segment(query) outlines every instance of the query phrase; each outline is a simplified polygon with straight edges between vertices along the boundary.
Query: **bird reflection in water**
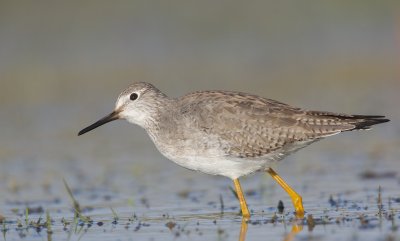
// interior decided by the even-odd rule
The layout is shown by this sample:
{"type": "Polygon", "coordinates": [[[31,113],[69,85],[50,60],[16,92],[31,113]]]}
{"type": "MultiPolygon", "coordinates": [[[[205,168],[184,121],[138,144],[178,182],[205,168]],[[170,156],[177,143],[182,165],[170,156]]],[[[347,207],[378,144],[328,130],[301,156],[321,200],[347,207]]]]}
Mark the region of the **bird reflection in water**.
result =
{"type": "MultiPolygon", "coordinates": [[[[299,218],[299,217],[292,221],[292,228],[290,232],[284,236],[283,241],[293,241],[297,234],[303,230],[303,218],[299,218]]],[[[248,226],[248,222],[249,220],[245,218],[243,218],[241,224],[241,226],[239,236],[239,241],[245,241],[246,239],[247,232],[248,226]]]]}

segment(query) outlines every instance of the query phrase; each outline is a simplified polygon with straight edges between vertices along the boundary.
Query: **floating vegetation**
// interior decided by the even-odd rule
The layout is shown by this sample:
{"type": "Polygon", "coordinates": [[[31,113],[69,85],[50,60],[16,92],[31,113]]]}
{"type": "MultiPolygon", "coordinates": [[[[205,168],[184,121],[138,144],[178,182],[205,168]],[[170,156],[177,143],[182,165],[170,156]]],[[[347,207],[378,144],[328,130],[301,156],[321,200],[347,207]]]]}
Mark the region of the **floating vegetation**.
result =
{"type": "Polygon", "coordinates": [[[315,223],[314,218],[313,220],[313,216],[312,214],[308,214],[307,217],[306,222],[307,220],[308,231],[311,231],[309,232],[313,231],[314,228],[316,224],[315,223]]]}
{"type": "Polygon", "coordinates": [[[113,224],[116,224],[117,223],[119,219],[118,215],[112,207],[109,208],[111,209],[113,216],[113,224]]]}
{"type": "Polygon", "coordinates": [[[165,224],[166,228],[167,226],[169,230],[172,230],[176,225],[176,223],[171,221],[170,221],[165,224]]]}
{"type": "Polygon", "coordinates": [[[53,233],[52,228],[52,221],[50,216],[50,212],[48,211],[46,211],[46,224],[47,232],[48,234],[52,234],[53,233]]]}
{"type": "Polygon", "coordinates": [[[76,216],[77,214],[78,216],[81,211],[79,203],[74,197],[74,196],[70,188],[65,179],[63,179],[63,182],[69,196],[73,203],[73,208],[75,212],[76,216]]]}

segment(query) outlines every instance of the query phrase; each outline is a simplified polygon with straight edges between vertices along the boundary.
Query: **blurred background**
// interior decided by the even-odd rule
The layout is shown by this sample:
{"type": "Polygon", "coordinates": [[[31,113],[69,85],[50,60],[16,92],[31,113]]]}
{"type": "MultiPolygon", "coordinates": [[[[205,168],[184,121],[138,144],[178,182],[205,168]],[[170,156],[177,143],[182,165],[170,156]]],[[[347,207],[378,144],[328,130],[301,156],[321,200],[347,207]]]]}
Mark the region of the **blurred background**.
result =
{"type": "MultiPolygon", "coordinates": [[[[378,126],[371,131],[344,134],[316,144],[285,160],[278,170],[288,177],[295,187],[302,187],[308,183],[315,183],[315,177],[338,171],[344,180],[354,180],[361,172],[371,170],[399,170],[400,120],[400,2],[395,0],[331,1],[113,1],[4,1],[0,2],[0,193],[7,194],[0,207],[6,213],[5,200],[43,198],[42,186],[53,191],[53,195],[65,195],[63,190],[57,191],[63,176],[74,186],[106,187],[129,196],[134,194],[137,186],[160,181],[170,182],[174,191],[179,191],[179,185],[188,186],[181,180],[192,180],[201,188],[207,188],[217,183],[225,190],[231,181],[224,178],[212,178],[180,168],[165,160],[157,151],[143,130],[122,121],[111,123],[81,137],[76,137],[79,130],[112,111],[118,94],[133,81],[149,81],[170,96],[181,96],[190,91],[212,89],[236,90],[256,94],[308,109],[361,114],[387,115],[393,122],[378,126]]],[[[165,205],[166,200],[158,200],[152,194],[153,204],[165,205]]],[[[251,178],[255,183],[272,182],[268,179],[251,178]]],[[[332,180],[326,177],[326,185],[334,192],[332,180]]],[[[164,187],[153,184],[150,189],[162,192],[164,187]]],[[[266,204],[275,205],[277,198],[270,197],[271,202],[266,204]]],[[[359,180],[359,186],[369,185],[359,180]]],[[[221,191],[216,189],[216,199],[221,191]]],[[[279,191],[285,201],[287,196],[279,191]]],[[[249,177],[247,185],[253,185],[249,177]]]]}

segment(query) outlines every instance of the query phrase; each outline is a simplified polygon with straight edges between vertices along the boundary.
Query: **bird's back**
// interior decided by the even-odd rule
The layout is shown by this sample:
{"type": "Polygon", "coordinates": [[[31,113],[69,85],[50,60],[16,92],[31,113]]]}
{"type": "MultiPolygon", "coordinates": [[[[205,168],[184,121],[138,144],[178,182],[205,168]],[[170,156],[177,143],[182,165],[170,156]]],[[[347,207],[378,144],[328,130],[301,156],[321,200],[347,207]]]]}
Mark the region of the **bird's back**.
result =
{"type": "Polygon", "coordinates": [[[188,130],[188,139],[192,131],[199,131],[213,138],[217,138],[226,155],[241,158],[262,158],[268,156],[272,153],[279,153],[283,157],[286,152],[292,152],[306,145],[324,137],[356,129],[368,129],[372,125],[389,121],[380,116],[350,115],[316,111],[309,111],[298,108],[276,101],[245,93],[225,91],[199,91],[184,96],[178,100],[180,118],[191,126],[188,130]]]}

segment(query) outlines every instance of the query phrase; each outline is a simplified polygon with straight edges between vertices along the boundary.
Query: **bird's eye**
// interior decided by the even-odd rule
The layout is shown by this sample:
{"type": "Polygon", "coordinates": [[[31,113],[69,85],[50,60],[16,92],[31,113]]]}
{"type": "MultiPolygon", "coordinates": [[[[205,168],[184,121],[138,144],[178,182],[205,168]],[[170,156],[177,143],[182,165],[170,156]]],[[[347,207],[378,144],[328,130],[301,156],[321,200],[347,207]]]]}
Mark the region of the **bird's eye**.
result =
{"type": "Polygon", "coordinates": [[[132,93],[130,96],[130,100],[132,100],[132,101],[137,99],[138,98],[138,94],[136,93],[132,93]]]}

